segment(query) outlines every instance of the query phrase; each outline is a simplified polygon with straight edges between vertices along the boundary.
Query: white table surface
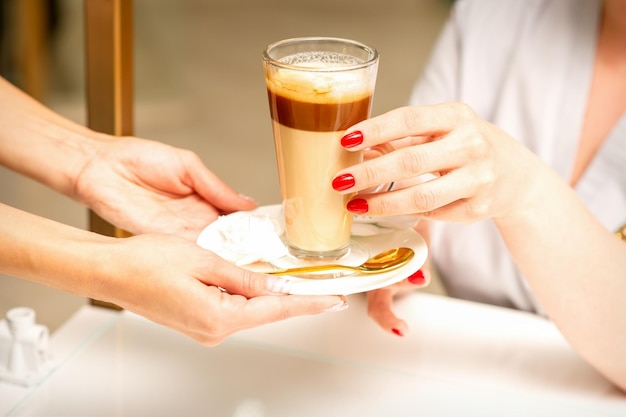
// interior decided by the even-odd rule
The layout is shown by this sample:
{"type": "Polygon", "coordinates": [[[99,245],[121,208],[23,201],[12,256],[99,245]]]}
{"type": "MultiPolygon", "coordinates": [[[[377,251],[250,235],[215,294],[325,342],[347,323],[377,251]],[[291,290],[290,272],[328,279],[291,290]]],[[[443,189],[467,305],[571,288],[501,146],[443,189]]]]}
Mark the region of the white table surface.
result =
{"type": "Polygon", "coordinates": [[[0,381],[0,415],[21,416],[227,416],[239,417],[378,416],[626,416],[626,397],[581,359],[568,345],[552,323],[530,314],[427,294],[415,294],[398,301],[397,312],[409,321],[410,333],[402,338],[384,333],[366,316],[364,296],[349,296],[351,307],[346,311],[292,319],[239,333],[215,348],[204,347],[185,337],[128,312],[116,312],[86,305],[52,335],[50,353],[59,365],[35,387],[23,388],[0,381]]]}

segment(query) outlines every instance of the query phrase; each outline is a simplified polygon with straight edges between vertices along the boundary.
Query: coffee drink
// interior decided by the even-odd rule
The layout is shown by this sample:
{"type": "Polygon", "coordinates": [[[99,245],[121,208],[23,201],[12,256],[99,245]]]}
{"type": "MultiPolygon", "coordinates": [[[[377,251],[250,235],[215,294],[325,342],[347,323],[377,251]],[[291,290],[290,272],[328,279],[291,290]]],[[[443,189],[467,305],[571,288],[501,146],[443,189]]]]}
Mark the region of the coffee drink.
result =
{"type": "Polygon", "coordinates": [[[347,128],[367,118],[370,113],[376,73],[376,64],[352,55],[334,51],[305,51],[279,57],[276,65],[266,62],[266,81],[273,129],[285,223],[286,239],[291,253],[298,257],[313,258],[339,257],[347,251],[353,217],[346,209],[346,203],[353,196],[340,194],[332,189],[331,182],[338,171],[361,161],[361,153],[346,151],[339,142],[347,128]]]}

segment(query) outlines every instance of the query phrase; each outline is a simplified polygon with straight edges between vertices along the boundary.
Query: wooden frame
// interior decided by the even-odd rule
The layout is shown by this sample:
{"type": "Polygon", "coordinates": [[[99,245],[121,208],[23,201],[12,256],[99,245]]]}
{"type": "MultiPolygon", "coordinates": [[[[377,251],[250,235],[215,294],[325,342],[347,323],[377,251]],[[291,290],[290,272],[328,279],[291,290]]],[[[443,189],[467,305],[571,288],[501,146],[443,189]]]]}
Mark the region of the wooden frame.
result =
{"type": "MultiPolygon", "coordinates": [[[[85,10],[86,62],[87,124],[89,128],[101,132],[119,136],[133,135],[133,15],[132,0],[84,0],[85,10]]],[[[110,224],[89,210],[89,227],[91,231],[114,237],[129,237],[129,233],[110,224]]],[[[92,300],[93,304],[116,308],[120,307],[102,301],[92,300]]]]}
{"type": "Polygon", "coordinates": [[[22,90],[38,100],[42,101],[47,93],[48,75],[48,44],[47,35],[48,25],[46,19],[49,11],[47,0],[16,0],[7,4],[11,21],[9,23],[10,36],[15,36],[15,48],[10,50],[16,70],[19,75],[16,83],[22,90]]]}

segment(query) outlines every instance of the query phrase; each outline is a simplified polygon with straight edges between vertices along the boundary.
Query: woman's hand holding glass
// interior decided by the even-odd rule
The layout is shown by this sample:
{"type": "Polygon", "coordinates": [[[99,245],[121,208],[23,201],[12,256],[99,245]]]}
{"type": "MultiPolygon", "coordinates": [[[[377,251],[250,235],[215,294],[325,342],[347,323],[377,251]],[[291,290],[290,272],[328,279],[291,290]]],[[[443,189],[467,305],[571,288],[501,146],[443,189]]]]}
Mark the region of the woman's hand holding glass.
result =
{"type": "MultiPolygon", "coordinates": [[[[348,150],[380,149],[379,156],[338,172],[332,186],[341,193],[360,192],[348,202],[347,208],[354,213],[369,216],[407,214],[415,214],[421,218],[464,223],[510,215],[515,211],[523,210],[533,201],[529,192],[533,174],[542,170],[542,165],[532,153],[499,128],[483,120],[469,107],[460,103],[448,103],[429,106],[417,106],[400,108],[350,127],[341,142],[348,150]],[[392,182],[397,185],[391,190],[386,192],[367,193],[377,185],[392,182]]],[[[395,285],[368,293],[368,314],[385,330],[400,336],[408,332],[408,325],[392,312],[393,297],[429,284],[431,275],[428,263],[411,277],[395,285]]],[[[422,220],[416,227],[428,242],[428,223],[422,220]]]]}
{"type": "Polygon", "coordinates": [[[348,210],[356,214],[379,215],[416,214],[423,218],[456,222],[467,222],[504,216],[516,210],[523,210],[528,204],[527,195],[519,192],[519,185],[527,184],[534,169],[542,165],[532,153],[499,128],[483,120],[466,105],[459,103],[448,103],[429,106],[404,107],[362,122],[350,128],[341,142],[350,151],[392,145],[393,151],[338,172],[332,185],[337,191],[345,193],[358,192],[383,183],[407,181],[412,185],[388,192],[356,195],[347,205],[348,210]],[[433,173],[433,179],[415,183],[411,179],[433,173]]]}

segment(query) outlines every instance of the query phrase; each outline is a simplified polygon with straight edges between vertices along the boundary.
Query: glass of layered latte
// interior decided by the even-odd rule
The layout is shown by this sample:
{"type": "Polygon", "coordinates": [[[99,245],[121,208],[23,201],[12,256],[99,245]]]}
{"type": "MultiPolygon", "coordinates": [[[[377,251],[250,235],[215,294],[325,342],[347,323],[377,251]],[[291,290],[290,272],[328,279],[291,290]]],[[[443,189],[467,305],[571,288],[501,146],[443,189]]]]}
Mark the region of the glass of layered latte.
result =
{"type": "Polygon", "coordinates": [[[347,152],[339,142],[347,128],[369,117],[377,74],[378,54],[375,49],[351,40],[321,37],[288,39],[271,44],[262,52],[273,130],[285,224],[285,239],[291,255],[301,259],[321,260],[342,258],[349,251],[352,216],[346,209],[346,203],[353,196],[340,194],[332,189],[331,182],[338,171],[361,161],[362,157],[359,152],[347,152]]]}

